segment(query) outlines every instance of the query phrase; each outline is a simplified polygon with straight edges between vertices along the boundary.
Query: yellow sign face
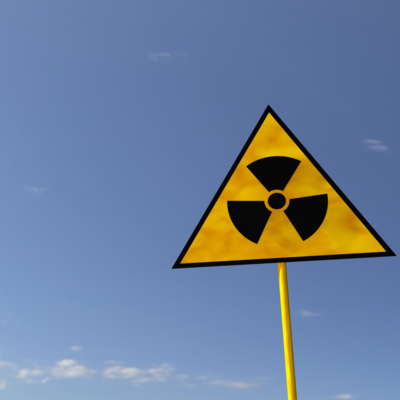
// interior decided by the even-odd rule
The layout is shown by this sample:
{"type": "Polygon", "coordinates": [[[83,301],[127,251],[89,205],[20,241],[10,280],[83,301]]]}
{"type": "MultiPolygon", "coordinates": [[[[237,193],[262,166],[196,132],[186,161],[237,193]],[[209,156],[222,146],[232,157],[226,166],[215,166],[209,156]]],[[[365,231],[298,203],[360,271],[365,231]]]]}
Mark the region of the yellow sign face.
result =
{"type": "Polygon", "coordinates": [[[175,264],[174,268],[277,262],[384,256],[391,256],[395,255],[297,139],[283,123],[270,107],[268,107],[175,264]]]}

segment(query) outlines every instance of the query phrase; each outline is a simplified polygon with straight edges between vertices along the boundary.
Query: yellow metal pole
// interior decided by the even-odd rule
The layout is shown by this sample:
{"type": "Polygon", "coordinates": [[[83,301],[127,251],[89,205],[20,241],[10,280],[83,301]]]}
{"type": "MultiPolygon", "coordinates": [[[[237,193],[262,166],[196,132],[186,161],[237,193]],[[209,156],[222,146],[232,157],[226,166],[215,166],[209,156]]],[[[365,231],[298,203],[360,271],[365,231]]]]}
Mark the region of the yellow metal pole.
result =
{"type": "Polygon", "coordinates": [[[297,400],[294,363],[292,339],[291,327],[290,312],[288,288],[287,278],[286,263],[278,263],[279,281],[280,292],[281,308],[282,318],[283,336],[287,382],[288,400],[297,400]]]}

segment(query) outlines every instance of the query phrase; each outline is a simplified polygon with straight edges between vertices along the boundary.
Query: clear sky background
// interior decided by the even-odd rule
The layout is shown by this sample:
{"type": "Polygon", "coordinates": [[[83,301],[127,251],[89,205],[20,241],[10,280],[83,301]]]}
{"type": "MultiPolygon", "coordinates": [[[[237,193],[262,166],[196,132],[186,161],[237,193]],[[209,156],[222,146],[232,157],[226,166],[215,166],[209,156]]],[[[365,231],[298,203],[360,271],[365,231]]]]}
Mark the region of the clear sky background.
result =
{"type": "MultiPolygon", "coordinates": [[[[236,400],[287,399],[277,269],[275,264],[170,270],[175,261],[267,105],[271,106],[387,243],[399,254],[399,135],[400,7],[398,1],[342,0],[328,1],[90,0],[2,0],[0,7],[0,185],[0,397],[9,400],[236,400]]],[[[398,257],[366,259],[293,263],[288,266],[298,397],[303,400],[353,399],[368,400],[399,400],[400,276],[398,257]]]]}

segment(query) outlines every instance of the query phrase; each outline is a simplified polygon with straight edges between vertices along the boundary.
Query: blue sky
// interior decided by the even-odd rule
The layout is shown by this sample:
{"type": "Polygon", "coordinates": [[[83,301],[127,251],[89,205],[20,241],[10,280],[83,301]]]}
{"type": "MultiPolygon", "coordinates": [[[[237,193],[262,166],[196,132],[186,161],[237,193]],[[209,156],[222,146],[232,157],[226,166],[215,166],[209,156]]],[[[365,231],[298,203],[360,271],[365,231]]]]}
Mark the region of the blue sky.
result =
{"type": "MultiPolygon", "coordinates": [[[[391,248],[398,254],[399,221],[399,52],[399,2],[361,0],[309,1],[105,0],[36,1],[3,0],[0,6],[0,177],[2,192],[0,204],[0,396],[9,400],[97,399],[198,400],[286,399],[286,390],[277,269],[274,264],[178,270],[170,269],[268,104],[272,107],[391,248]]],[[[344,399],[397,400],[399,391],[400,326],[398,257],[287,264],[288,270],[298,396],[304,400],[344,399]]]]}

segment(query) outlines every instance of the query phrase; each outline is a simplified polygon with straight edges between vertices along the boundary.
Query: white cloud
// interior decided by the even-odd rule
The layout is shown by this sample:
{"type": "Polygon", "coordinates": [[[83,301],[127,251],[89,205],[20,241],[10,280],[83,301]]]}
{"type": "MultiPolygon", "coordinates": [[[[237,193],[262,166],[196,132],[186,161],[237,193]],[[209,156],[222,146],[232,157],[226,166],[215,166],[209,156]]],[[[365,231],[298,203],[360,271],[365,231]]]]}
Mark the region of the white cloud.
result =
{"type": "Polygon", "coordinates": [[[352,399],[355,397],[350,394],[340,394],[334,397],[332,398],[336,399],[340,399],[343,400],[352,399]]]}
{"type": "Polygon", "coordinates": [[[171,59],[173,55],[167,52],[153,52],[155,53],[151,53],[148,55],[151,60],[156,62],[160,60],[164,60],[171,59]]]}
{"type": "Polygon", "coordinates": [[[82,350],[83,349],[79,346],[73,346],[69,349],[72,351],[78,352],[82,350]]]}
{"type": "Polygon", "coordinates": [[[223,386],[228,388],[241,389],[249,389],[254,388],[258,386],[258,384],[253,384],[242,382],[237,381],[219,380],[213,380],[208,383],[211,385],[216,385],[223,386]]]}
{"type": "Polygon", "coordinates": [[[299,316],[300,315],[303,317],[315,317],[323,315],[319,313],[313,312],[307,310],[303,310],[299,312],[299,316]]]}
{"type": "Polygon", "coordinates": [[[368,146],[368,148],[375,151],[379,151],[379,152],[388,150],[388,147],[384,145],[370,145],[372,146],[368,146]]]}
{"type": "Polygon", "coordinates": [[[381,142],[377,140],[371,139],[367,139],[362,142],[369,145],[373,145],[380,144],[381,142]]]}
{"type": "Polygon", "coordinates": [[[105,378],[110,379],[129,379],[134,383],[139,385],[143,383],[165,381],[170,375],[174,369],[171,365],[167,364],[163,364],[160,366],[155,368],[151,368],[146,370],[141,369],[132,367],[124,367],[119,365],[111,367],[105,369],[103,374],[105,378]]]}
{"type": "Polygon", "coordinates": [[[55,363],[56,366],[51,368],[51,372],[50,375],[55,378],[71,378],[82,377],[94,374],[95,372],[83,366],[78,364],[75,360],[69,359],[65,359],[55,363]]]}
{"type": "Polygon", "coordinates": [[[32,186],[34,187],[25,187],[25,190],[31,194],[35,196],[40,196],[47,191],[47,188],[36,187],[32,186]]]}
{"type": "Polygon", "coordinates": [[[0,368],[7,368],[14,369],[14,371],[17,367],[16,364],[15,364],[11,362],[0,360],[0,368]]]}
{"type": "MultiPolygon", "coordinates": [[[[223,387],[233,389],[251,389],[259,386],[262,382],[249,383],[238,381],[218,379],[209,375],[204,375],[192,376],[185,374],[173,374],[174,367],[167,363],[147,369],[142,369],[134,367],[125,367],[122,362],[110,360],[105,362],[109,366],[105,366],[102,375],[104,379],[114,379],[129,380],[136,386],[146,383],[170,381],[185,387],[191,388],[200,385],[210,385],[223,387]]],[[[0,360],[0,368],[7,368],[14,371],[13,378],[22,381],[26,384],[34,384],[45,383],[50,380],[86,377],[98,373],[98,371],[92,370],[72,359],[64,359],[57,362],[52,366],[44,367],[23,368],[11,362],[0,360]]],[[[4,389],[7,384],[6,380],[0,380],[0,390],[4,389]]],[[[79,346],[72,346],[71,351],[77,351],[81,349],[79,346]]]]}
{"type": "Polygon", "coordinates": [[[21,369],[18,374],[17,377],[17,378],[22,379],[27,379],[27,378],[40,376],[45,374],[45,372],[39,369],[21,369]]]}
{"type": "Polygon", "coordinates": [[[367,139],[362,141],[362,143],[364,143],[368,149],[369,149],[380,152],[388,150],[388,148],[385,144],[384,146],[381,141],[373,139],[367,139]]]}

